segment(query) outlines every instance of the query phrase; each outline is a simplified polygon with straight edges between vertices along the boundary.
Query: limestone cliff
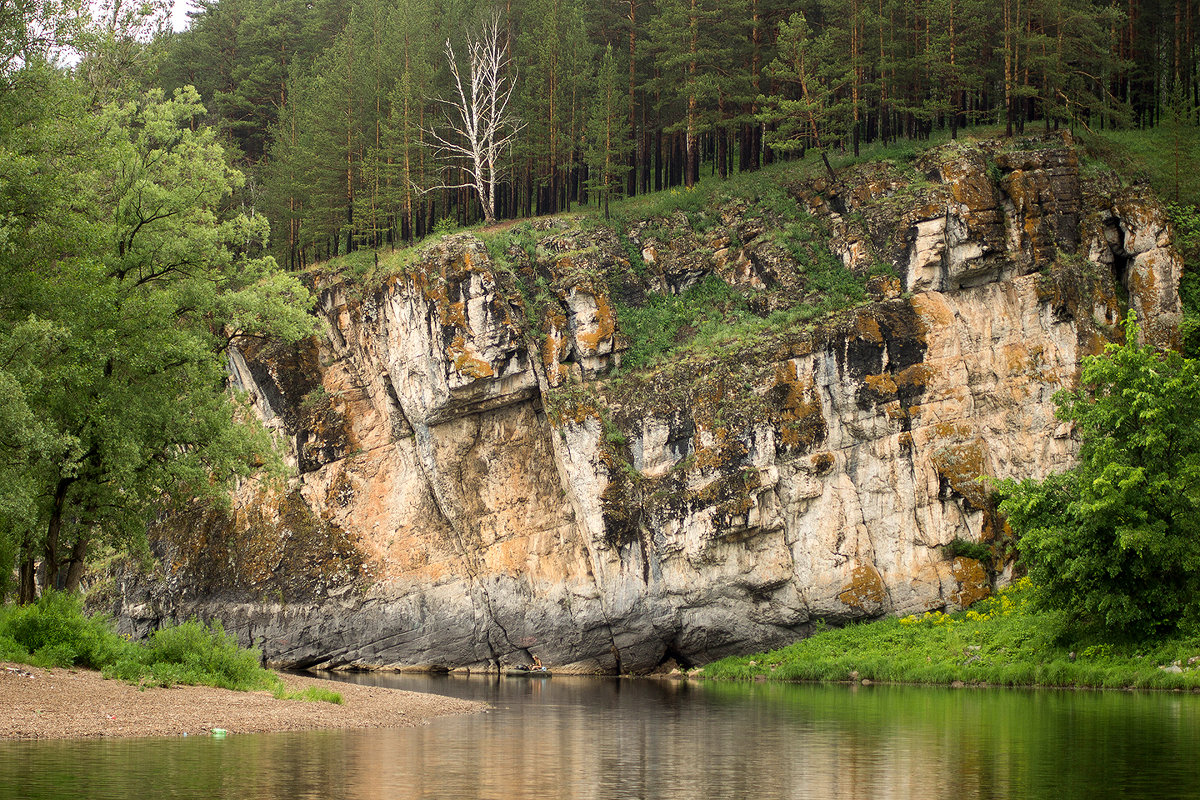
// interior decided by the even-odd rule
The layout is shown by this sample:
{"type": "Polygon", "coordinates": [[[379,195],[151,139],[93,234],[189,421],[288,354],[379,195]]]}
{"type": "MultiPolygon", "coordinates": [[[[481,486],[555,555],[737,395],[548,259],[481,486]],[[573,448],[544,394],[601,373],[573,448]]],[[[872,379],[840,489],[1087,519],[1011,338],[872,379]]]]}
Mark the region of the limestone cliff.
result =
{"type": "Polygon", "coordinates": [[[1043,476],[1073,463],[1074,431],[1054,418],[1053,394],[1077,379],[1080,360],[1121,334],[1117,323],[1131,305],[1146,323],[1146,336],[1170,345],[1178,335],[1180,264],[1162,208],[1145,192],[1094,168],[1083,175],[1074,143],[1059,138],[946,145],[910,163],[859,165],[828,179],[785,182],[794,218],[735,196],[704,210],[631,222],[621,232],[569,218],[533,221],[523,244],[509,236],[499,251],[468,233],[427,245],[414,263],[376,286],[319,281],[322,336],[298,348],[267,345],[234,353],[231,374],[286,445],[298,475],[286,488],[241,487],[231,513],[201,511],[164,523],[154,533],[157,574],[124,579],[116,611],[136,630],[185,616],[218,617],[280,665],[491,669],[537,656],[561,671],[645,671],[672,659],[686,665],[803,637],[816,622],[963,607],[1008,578],[1011,538],[978,476],[1043,476]],[[642,369],[619,368],[631,342],[617,314],[714,279],[753,310],[743,332],[673,350],[670,359],[642,369]],[[867,289],[864,301],[828,314],[819,277],[797,254],[813,233],[867,289]],[[985,561],[954,555],[964,541],[989,547],[985,561]]]}

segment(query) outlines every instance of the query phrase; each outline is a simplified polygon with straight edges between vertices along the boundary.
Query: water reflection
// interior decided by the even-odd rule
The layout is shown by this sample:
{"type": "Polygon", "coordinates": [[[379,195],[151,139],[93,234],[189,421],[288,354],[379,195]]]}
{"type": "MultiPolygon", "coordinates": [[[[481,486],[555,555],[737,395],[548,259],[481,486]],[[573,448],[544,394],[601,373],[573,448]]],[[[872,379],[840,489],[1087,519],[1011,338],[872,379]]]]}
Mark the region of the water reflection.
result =
{"type": "Polygon", "coordinates": [[[489,700],[493,713],[446,719],[417,729],[236,736],[225,740],[165,739],[87,742],[0,743],[0,798],[100,797],[259,798],[493,798],[497,800],[647,798],[854,798],[1199,797],[1200,697],[1192,695],[1030,691],[710,684],[568,678],[494,679],[363,674],[349,680],[489,700]]]}

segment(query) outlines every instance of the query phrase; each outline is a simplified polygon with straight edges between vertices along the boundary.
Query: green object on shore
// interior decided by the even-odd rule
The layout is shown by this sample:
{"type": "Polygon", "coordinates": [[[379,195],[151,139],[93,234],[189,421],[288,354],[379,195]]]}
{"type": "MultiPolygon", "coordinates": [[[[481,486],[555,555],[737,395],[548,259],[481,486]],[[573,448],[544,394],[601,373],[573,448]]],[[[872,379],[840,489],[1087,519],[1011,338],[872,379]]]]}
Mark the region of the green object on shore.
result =
{"type": "Polygon", "coordinates": [[[213,728],[210,732],[212,738],[218,739],[222,739],[226,738],[228,732],[226,729],[218,728],[213,728]]]}

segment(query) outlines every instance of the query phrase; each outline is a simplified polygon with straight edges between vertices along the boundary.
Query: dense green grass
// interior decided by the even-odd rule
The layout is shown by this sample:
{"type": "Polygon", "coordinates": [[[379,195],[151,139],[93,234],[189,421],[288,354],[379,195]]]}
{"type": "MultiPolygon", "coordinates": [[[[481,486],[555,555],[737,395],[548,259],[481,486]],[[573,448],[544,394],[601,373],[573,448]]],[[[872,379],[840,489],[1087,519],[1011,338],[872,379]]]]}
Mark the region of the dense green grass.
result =
{"type": "Polygon", "coordinates": [[[1080,135],[1087,154],[1111,167],[1126,180],[1147,181],[1165,203],[1179,203],[1193,206],[1200,205],[1200,130],[1197,126],[1164,124],[1150,129],[1107,130],[1080,135]]]}
{"type": "Polygon", "coordinates": [[[629,349],[623,357],[623,367],[635,370],[648,365],[672,350],[685,338],[691,340],[701,335],[712,336],[734,321],[748,318],[749,313],[746,299],[718,277],[710,275],[707,279],[677,295],[649,294],[641,307],[618,304],[617,311],[621,329],[629,339],[629,349]]]}
{"type": "Polygon", "coordinates": [[[271,690],[280,698],[342,702],[340,694],[326,690],[286,691],[278,675],[260,666],[261,654],[256,648],[244,649],[215,621],[210,627],[194,620],[156,631],[144,642],[129,641],[115,633],[106,619],[85,616],[80,599],[51,591],[33,605],[0,607],[0,659],[45,667],[81,667],[100,670],[104,676],[144,686],[203,685],[243,691],[271,690]]]}
{"type": "Polygon", "coordinates": [[[278,699],[313,701],[322,701],[341,705],[344,701],[341,694],[323,687],[311,686],[299,691],[289,691],[280,681],[274,689],[274,696],[278,699]]]}
{"type": "Polygon", "coordinates": [[[939,612],[876,621],[825,630],[785,648],[760,655],[728,658],[705,667],[703,675],[710,678],[809,681],[846,681],[854,677],[875,681],[934,684],[964,683],[1014,686],[1031,685],[1121,688],[1200,688],[1200,660],[1190,665],[1188,660],[1200,655],[1200,635],[1182,635],[1163,640],[1126,642],[1072,636],[1056,613],[1037,610],[1031,600],[1034,589],[1025,581],[963,612],[947,615],[939,612]],[[1178,662],[1184,672],[1176,675],[1159,668],[1178,662]]]}

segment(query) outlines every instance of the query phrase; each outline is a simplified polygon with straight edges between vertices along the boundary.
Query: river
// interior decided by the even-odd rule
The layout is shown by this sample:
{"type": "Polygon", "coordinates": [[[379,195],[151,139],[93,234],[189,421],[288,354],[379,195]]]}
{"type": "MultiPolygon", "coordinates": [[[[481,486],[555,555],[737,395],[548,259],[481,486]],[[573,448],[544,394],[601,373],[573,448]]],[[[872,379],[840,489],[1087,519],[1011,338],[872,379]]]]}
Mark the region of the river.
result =
{"type": "Polygon", "coordinates": [[[88,741],[0,742],[0,798],[106,798],[140,800],[163,798],[227,798],[241,800],[384,800],[486,798],[497,800],[618,799],[674,800],[804,798],[1200,798],[1200,696],[1191,694],[709,683],[562,677],[542,679],[363,674],[340,676],[351,681],[486,700],[494,707],[488,713],[439,720],[423,728],[246,735],[219,739],[203,737],[88,741]]]}

